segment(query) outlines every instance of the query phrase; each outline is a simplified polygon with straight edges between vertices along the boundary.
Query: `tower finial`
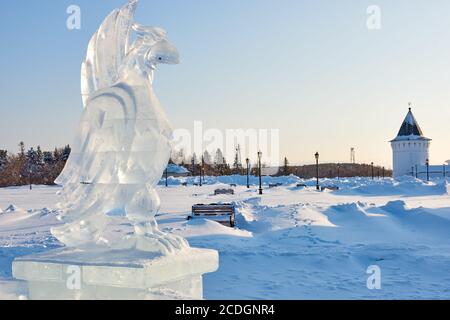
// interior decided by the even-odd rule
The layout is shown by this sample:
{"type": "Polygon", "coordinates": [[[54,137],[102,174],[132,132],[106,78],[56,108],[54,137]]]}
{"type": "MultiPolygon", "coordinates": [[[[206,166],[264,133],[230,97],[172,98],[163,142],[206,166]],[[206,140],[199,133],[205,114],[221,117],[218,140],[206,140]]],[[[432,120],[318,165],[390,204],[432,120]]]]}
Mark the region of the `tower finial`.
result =
{"type": "Polygon", "coordinates": [[[409,109],[409,111],[412,111],[412,106],[411,108],[412,104],[411,102],[408,103],[409,109]]]}

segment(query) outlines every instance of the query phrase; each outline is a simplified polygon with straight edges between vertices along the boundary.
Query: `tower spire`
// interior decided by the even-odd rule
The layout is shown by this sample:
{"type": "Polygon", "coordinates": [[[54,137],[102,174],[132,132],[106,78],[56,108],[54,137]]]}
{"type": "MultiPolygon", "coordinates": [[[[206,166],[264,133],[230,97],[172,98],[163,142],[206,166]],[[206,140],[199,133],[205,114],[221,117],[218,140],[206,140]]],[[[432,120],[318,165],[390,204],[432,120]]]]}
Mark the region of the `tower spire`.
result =
{"type": "Polygon", "coordinates": [[[414,136],[423,137],[423,133],[419,125],[412,112],[412,108],[411,107],[412,103],[410,101],[409,106],[409,110],[406,116],[398,133],[398,137],[404,136],[414,136]]]}

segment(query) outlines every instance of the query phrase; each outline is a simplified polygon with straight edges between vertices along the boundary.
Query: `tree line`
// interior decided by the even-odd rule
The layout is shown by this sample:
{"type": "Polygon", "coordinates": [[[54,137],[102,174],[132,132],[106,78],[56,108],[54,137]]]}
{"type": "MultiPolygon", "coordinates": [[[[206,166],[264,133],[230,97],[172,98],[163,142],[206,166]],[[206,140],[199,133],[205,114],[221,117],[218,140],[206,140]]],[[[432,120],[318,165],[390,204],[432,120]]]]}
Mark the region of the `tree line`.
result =
{"type": "Polygon", "coordinates": [[[54,151],[43,151],[40,146],[30,147],[27,151],[24,142],[19,142],[19,152],[16,154],[12,154],[5,150],[0,150],[0,187],[17,186],[21,186],[30,184],[41,185],[54,185],[54,182],[62,171],[70,154],[71,150],[69,145],[62,148],[55,148],[54,151]]]}
{"type": "Polygon", "coordinates": [[[197,156],[195,152],[190,156],[186,155],[183,149],[173,151],[169,163],[172,164],[176,164],[184,167],[190,171],[194,175],[200,175],[200,171],[202,175],[213,176],[218,176],[225,175],[240,174],[243,167],[235,162],[234,165],[230,165],[225,158],[221,149],[217,149],[213,155],[206,150],[201,156],[197,156]]]}
{"type": "MultiPolygon", "coordinates": [[[[203,155],[199,157],[194,153],[191,157],[186,157],[183,150],[173,151],[170,162],[176,164],[183,166],[189,170],[194,175],[198,175],[202,174],[208,176],[233,175],[233,174],[242,175],[247,175],[247,164],[242,162],[236,154],[233,163],[228,163],[221,150],[217,149],[213,156],[206,150],[203,155]]],[[[343,163],[324,163],[319,165],[319,178],[354,177],[373,177],[388,177],[392,177],[392,171],[381,166],[369,164],[343,163]]],[[[285,157],[282,165],[276,170],[274,176],[282,176],[295,175],[300,178],[307,179],[315,178],[317,174],[317,170],[316,165],[305,165],[301,166],[295,165],[290,165],[289,160],[285,157]]],[[[256,163],[250,164],[250,175],[258,175],[259,170],[256,163]]],[[[266,165],[262,163],[262,169],[266,165]]]]}
{"type": "MultiPolygon", "coordinates": [[[[52,151],[42,151],[40,146],[30,148],[26,150],[25,145],[22,141],[19,145],[19,151],[16,155],[9,153],[5,150],[0,150],[0,187],[21,186],[30,184],[41,185],[52,185],[63,169],[69,157],[71,150],[69,145],[62,148],[56,148],[52,151]]],[[[228,163],[221,150],[217,149],[213,156],[206,150],[199,158],[195,153],[188,158],[182,150],[172,152],[170,163],[183,166],[190,171],[192,175],[220,176],[225,175],[247,175],[247,164],[242,162],[237,155],[232,163],[228,163]]],[[[369,164],[345,164],[328,163],[319,165],[319,178],[349,177],[372,177],[388,177],[392,176],[392,171],[379,166],[373,166],[369,164]]],[[[308,179],[316,177],[316,165],[292,166],[286,157],[283,163],[277,170],[276,176],[296,175],[301,178],[308,179]]],[[[258,175],[258,167],[254,164],[250,164],[250,175],[258,175]]]]}
{"type": "MultiPolygon", "coordinates": [[[[319,178],[356,177],[372,177],[376,178],[380,177],[392,177],[393,171],[384,167],[370,164],[344,163],[323,163],[319,165],[319,178]]],[[[277,175],[282,176],[292,174],[304,179],[309,179],[317,177],[317,168],[315,164],[311,165],[295,166],[289,166],[287,158],[285,158],[284,165],[280,167],[277,175]]]]}

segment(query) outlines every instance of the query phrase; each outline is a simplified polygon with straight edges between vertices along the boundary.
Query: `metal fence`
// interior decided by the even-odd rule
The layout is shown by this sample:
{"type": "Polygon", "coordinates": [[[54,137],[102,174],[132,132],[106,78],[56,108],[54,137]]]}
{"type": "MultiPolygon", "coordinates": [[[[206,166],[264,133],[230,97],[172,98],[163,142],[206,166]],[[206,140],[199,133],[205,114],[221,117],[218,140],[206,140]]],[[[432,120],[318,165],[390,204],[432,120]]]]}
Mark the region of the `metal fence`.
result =
{"type": "Polygon", "coordinates": [[[412,176],[419,179],[427,179],[440,177],[445,178],[450,176],[449,167],[448,169],[446,165],[444,165],[440,167],[438,166],[416,166],[411,168],[411,176],[412,176]]]}

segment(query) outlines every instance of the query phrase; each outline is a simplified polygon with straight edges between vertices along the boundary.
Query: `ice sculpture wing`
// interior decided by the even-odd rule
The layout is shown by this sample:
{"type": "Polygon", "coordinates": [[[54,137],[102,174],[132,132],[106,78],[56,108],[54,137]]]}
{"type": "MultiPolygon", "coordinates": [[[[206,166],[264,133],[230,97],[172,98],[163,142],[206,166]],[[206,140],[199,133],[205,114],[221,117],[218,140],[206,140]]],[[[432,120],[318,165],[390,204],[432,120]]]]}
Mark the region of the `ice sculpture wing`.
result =
{"type": "Polygon", "coordinates": [[[128,51],[134,16],[138,0],[129,0],[128,4],[121,8],[111,12],[91,39],[88,47],[87,56],[82,65],[81,72],[81,88],[84,108],[87,106],[87,101],[92,94],[98,90],[106,88],[114,84],[118,77],[118,71],[128,51]]]}
{"type": "Polygon", "coordinates": [[[119,183],[118,177],[120,177],[119,171],[127,164],[134,137],[136,107],[127,87],[119,85],[97,91],[89,100],[86,107],[83,111],[77,136],[73,144],[71,154],[62,172],[55,182],[59,184],[66,185],[72,184],[111,183],[119,183]]]}

